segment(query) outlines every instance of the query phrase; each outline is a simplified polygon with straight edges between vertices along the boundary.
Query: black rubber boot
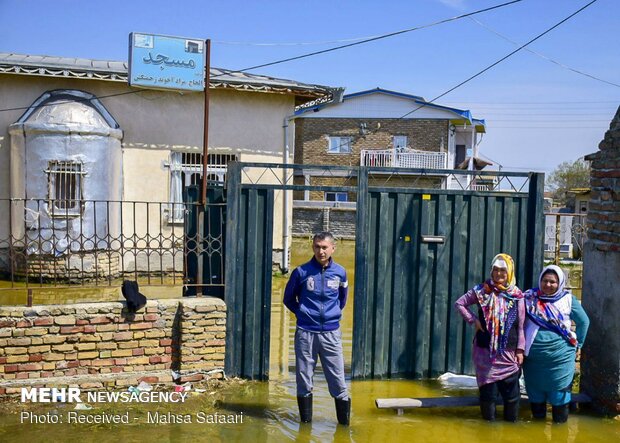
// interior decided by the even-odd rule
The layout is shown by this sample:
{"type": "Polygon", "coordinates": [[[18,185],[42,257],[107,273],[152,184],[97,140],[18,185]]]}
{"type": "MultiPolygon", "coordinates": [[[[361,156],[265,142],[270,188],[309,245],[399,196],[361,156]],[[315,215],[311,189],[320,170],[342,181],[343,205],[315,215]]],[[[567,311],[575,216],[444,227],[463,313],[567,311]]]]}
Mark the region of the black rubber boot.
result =
{"type": "Polygon", "coordinates": [[[300,415],[300,421],[304,423],[308,423],[312,421],[312,407],[313,397],[311,393],[310,395],[302,397],[298,396],[297,399],[300,415]]]}
{"type": "Polygon", "coordinates": [[[564,423],[567,421],[569,413],[569,404],[567,403],[568,404],[557,406],[552,406],[552,418],[554,423],[564,423]]]}
{"type": "Polygon", "coordinates": [[[339,399],[335,398],[335,404],[338,423],[342,425],[348,426],[350,422],[351,399],[339,399]]]}
{"type": "Polygon", "coordinates": [[[495,420],[495,416],[496,408],[495,402],[483,401],[481,399],[480,404],[480,408],[483,419],[490,421],[494,421],[495,420]]]}
{"type": "Polygon", "coordinates": [[[518,418],[519,413],[520,399],[515,399],[517,400],[512,400],[504,403],[503,417],[504,421],[511,422],[516,422],[518,418]]]}
{"type": "Polygon", "coordinates": [[[530,403],[531,412],[534,419],[545,419],[547,410],[546,404],[547,403],[544,402],[540,403],[530,403]]]}

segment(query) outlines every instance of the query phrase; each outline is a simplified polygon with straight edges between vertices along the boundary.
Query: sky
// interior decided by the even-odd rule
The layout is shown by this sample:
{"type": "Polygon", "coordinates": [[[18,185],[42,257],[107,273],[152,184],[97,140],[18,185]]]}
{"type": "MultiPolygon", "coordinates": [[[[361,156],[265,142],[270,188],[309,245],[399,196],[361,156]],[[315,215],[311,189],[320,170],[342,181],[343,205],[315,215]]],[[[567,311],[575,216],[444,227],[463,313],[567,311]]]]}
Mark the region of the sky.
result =
{"type": "MultiPolygon", "coordinates": [[[[389,1],[345,0],[283,1],[137,0],[0,0],[0,52],[124,61],[128,60],[128,34],[138,32],[212,40],[211,65],[217,67],[238,70],[344,44],[359,39],[426,25],[503,3],[509,0],[417,0],[389,1]]],[[[475,117],[487,120],[487,130],[479,145],[480,153],[505,170],[551,172],[560,162],[571,161],[596,151],[620,103],[620,0],[599,0],[527,47],[537,54],[522,50],[436,101],[440,104],[470,110],[475,117]],[[597,79],[572,71],[577,70],[597,79]]],[[[465,18],[336,51],[257,69],[248,72],[310,83],[346,88],[346,94],[379,87],[423,97],[430,101],[495,62],[589,3],[592,0],[524,0],[520,2],[465,18]]],[[[31,103],[3,103],[4,107],[27,106],[31,103]]]]}

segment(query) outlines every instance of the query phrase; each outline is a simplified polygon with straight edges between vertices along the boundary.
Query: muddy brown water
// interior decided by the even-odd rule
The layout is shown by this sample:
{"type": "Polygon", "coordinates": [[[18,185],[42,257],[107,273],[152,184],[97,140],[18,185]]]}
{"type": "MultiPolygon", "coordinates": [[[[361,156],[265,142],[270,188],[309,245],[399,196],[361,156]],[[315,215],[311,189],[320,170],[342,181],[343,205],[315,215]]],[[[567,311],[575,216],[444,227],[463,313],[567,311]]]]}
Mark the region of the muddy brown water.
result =
{"type": "MultiPolygon", "coordinates": [[[[408,410],[401,416],[390,410],[377,410],[374,403],[376,398],[475,395],[478,390],[444,387],[437,380],[422,381],[400,380],[348,381],[353,401],[351,426],[347,428],[336,425],[334,405],[319,367],[315,378],[314,415],[312,424],[299,424],[295,394],[293,347],[294,319],[283,307],[281,300],[286,279],[275,277],[273,285],[269,382],[249,382],[241,387],[236,385],[219,393],[220,400],[213,406],[204,400],[212,394],[208,392],[191,396],[183,406],[166,405],[166,410],[187,419],[189,423],[168,424],[155,421],[154,411],[162,410],[160,406],[119,404],[112,407],[94,405],[94,409],[80,414],[127,414],[128,424],[91,424],[67,423],[74,405],[57,403],[34,408],[17,403],[0,411],[0,442],[34,442],[41,441],[64,442],[243,442],[256,441],[345,442],[408,441],[425,442],[492,441],[515,442],[607,442],[620,441],[620,420],[603,418],[583,412],[571,414],[566,425],[553,425],[549,418],[545,421],[532,421],[526,407],[521,410],[521,420],[517,423],[486,423],[481,420],[477,408],[431,409],[408,410]],[[33,417],[47,417],[49,413],[63,423],[32,423],[33,417]],[[232,421],[236,417],[237,423],[209,423],[209,417],[216,413],[232,421]],[[22,412],[31,412],[31,416],[22,416],[22,412]]],[[[351,298],[345,309],[342,323],[346,370],[350,374],[353,302],[351,289],[351,298]]],[[[343,243],[337,248],[335,259],[348,269],[350,282],[353,282],[354,252],[352,243],[343,243]]],[[[294,239],[291,262],[294,267],[308,259],[311,253],[309,240],[294,239]]],[[[89,301],[119,299],[118,290],[103,293],[95,291],[88,296],[89,301]]],[[[178,297],[181,288],[157,288],[150,296],[178,297]]],[[[64,301],[74,302],[78,295],[69,291],[64,301]]],[[[55,294],[54,302],[62,301],[62,294],[55,294]]]]}

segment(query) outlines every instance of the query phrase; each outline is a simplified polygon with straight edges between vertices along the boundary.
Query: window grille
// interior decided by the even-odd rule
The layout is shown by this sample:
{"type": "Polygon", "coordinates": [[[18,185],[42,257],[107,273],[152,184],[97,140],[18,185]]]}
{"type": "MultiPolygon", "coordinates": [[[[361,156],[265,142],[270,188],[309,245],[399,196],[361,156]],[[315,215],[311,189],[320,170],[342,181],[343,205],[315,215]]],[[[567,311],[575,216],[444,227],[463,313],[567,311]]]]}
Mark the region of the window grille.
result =
{"type": "MultiPolygon", "coordinates": [[[[188,186],[201,184],[202,174],[202,164],[203,154],[195,152],[171,152],[169,165],[170,169],[170,197],[169,220],[174,223],[183,223],[185,208],[183,200],[183,189],[188,186]]],[[[222,183],[225,181],[227,166],[231,161],[237,161],[237,155],[233,154],[223,154],[213,153],[208,155],[207,180],[222,183]]]]}
{"type": "Polygon", "coordinates": [[[48,196],[53,213],[64,214],[80,214],[82,205],[82,193],[84,172],[82,163],[70,161],[53,161],[48,164],[48,170],[44,171],[48,174],[48,184],[49,182],[48,196]]]}

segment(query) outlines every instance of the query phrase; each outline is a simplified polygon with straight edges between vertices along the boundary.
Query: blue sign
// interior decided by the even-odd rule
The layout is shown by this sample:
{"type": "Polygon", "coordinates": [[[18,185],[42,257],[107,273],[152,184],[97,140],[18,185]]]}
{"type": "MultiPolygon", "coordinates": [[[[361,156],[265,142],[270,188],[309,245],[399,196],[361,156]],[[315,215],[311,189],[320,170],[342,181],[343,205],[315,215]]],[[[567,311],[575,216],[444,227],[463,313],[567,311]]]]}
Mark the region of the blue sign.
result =
{"type": "Polygon", "coordinates": [[[205,51],[205,40],[173,37],[139,33],[131,33],[129,37],[130,41],[129,66],[129,85],[134,86],[161,89],[204,91],[205,51]]]}

